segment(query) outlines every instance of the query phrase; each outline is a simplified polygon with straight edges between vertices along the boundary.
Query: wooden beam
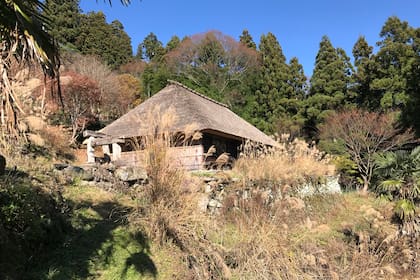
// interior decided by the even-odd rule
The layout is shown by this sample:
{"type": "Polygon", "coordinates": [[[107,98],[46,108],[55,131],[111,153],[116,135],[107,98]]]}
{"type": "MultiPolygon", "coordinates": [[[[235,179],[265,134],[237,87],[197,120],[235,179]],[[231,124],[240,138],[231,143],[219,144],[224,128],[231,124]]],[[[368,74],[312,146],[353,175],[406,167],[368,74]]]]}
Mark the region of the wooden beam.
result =
{"type": "Polygon", "coordinates": [[[107,135],[103,133],[90,130],[87,130],[83,131],[83,136],[86,137],[92,137],[90,136],[95,137],[102,138],[107,136],[107,135]]]}
{"type": "Polygon", "coordinates": [[[125,143],[125,140],[120,138],[106,137],[107,138],[103,138],[95,139],[93,141],[93,145],[96,146],[106,145],[116,143],[125,143]]]}

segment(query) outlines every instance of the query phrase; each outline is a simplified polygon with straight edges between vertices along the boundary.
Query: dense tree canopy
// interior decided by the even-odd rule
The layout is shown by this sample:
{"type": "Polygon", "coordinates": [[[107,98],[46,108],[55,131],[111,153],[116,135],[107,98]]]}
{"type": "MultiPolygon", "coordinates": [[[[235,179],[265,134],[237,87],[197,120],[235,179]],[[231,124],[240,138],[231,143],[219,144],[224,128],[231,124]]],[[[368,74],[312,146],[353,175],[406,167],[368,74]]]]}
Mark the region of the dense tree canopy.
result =
{"type": "Polygon", "coordinates": [[[60,44],[66,47],[75,48],[76,39],[80,31],[81,17],[81,11],[79,7],[80,0],[46,0],[45,3],[47,9],[45,14],[51,21],[51,30],[48,31],[55,39],[60,44]]]}
{"type": "Polygon", "coordinates": [[[418,55],[413,48],[415,30],[406,23],[401,21],[396,17],[392,17],[387,20],[380,33],[382,40],[378,42],[379,50],[374,58],[376,70],[372,84],[372,88],[381,96],[380,105],[382,109],[400,109],[404,108],[408,101],[409,95],[407,84],[409,77],[413,72],[413,63],[418,55]]]}
{"type": "Polygon", "coordinates": [[[379,96],[374,93],[371,89],[373,66],[372,55],[373,57],[373,47],[368,44],[364,36],[360,36],[354,46],[352,51],[354,59],[354,64],[356,68],[354,75],[354,89],[356,96],[355,102],[363,107],[368,108],[378,108],[379,104],[379,96]]]}
{"type": "Polygon", "coordinates": [[[229,36],[225,35],[220,32],[213,31],[208,33],[197,34],[184,39],[177,48],[172,51],[167,53],[165,57],[165,62],[173,75],[181,81],[194,88],[199,90],[220,101],[228,101],[233,89],[239,88],[245,81],[247,76],[258,64],[257,52],[248,48],[229,36]]]}
{"type": "Polygon", "coordinates": [[[342,109],[352,97],[349,88],[351,80],[352,68],[349,58],[343,49],[339,48],[334,48],[329,38],[325,35],[321,40],[319,50],[316,57],[314,71],[310,81],[310,89],[309,96],[305,102],[305,110],[306,126],[310,134],[316,133],[318,125],[325,120],[327,116],[336,110],[342,109]]]}
{"type": "Polygon", "coordinates": [[[256,101],[254,111],[254,117],[259,120],[258,125],[260,128],[268,132],[273,132],[273,123],[285,112],[282,101],[291,97],[293,93],[293,88],[288,82],[290,79],[290,71],[281,47],[274,34],[269,33],[266,35],[262,35],[260,40],[259,49],[262,64],[258,81],[258,89],[255,93],[256,101]]]}
{"type": "Polygon", "coordinates": [[[85,15],[82,15],[81,21],[80,32],[77,37],[76,46],[83,54],[96,55],[100,57],[109,65],[113,68],[116,68],[128,62],[132,57],[131,39],[124,30],[123,26],[119,21],[115,20],[111,24],[107,24],[105,16],[102,12],[94,13],[96,12],[91,12],[85,15]]]}

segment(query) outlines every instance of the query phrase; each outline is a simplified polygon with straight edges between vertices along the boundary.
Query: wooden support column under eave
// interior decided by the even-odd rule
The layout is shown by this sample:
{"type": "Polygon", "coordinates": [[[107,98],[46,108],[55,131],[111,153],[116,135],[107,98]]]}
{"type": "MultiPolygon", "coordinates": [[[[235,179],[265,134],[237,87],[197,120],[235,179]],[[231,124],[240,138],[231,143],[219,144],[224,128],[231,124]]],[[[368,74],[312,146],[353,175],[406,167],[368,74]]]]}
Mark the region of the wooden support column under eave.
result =
{"type": "Polygon", "coordinates": [[[95,163],[95,150],[93,144],[93,143],[95,139],[93,136],[91,136],[88,138],[87,145],[87,162],[90,163],[95,163]]]}
{"type": "Polygon", "coordinates": [[[121,156],[121,150],[122,152],[121,146],[117,143],[112,143],[112,159],[113,161],[118,160],[121,156]]]}

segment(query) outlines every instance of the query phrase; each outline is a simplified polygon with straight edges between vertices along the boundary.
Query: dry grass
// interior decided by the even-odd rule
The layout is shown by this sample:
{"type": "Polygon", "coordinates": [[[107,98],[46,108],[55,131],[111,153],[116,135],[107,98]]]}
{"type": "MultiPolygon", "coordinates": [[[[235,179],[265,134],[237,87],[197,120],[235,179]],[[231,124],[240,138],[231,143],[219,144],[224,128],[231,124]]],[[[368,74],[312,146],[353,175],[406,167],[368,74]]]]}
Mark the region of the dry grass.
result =
{"type": "Polygon", "coordinates": [[[46,141],[46,145],[54,151],[58,156],[62,156],[67,157],[67,156],[72,155],[73,152],[71,148],[68,143],[69,136],[66,132],[63,127],[59,126],[46,126],[46,127],[42,129],[39,133],[42,138],[46,141]]]}
{"type": "Polygon", "coordinates": [[[183,253],[185,262],[190,269],[191,279],[220,279],[228,276],[229,271],[217,249],[205,238],[205,232],[207,220],[198,212],[198,198],[197,193],[200,188],[199,183],[176,164],[170,155],[169,148],[175,145],[186,144],[200,136],[192,127],[187,127],[184,132],[175,137],[168,132],[171,125],[176,121],[173,114],[169,111],[158,118],[150,119],[150,132],[137,145],[143,148],[146,156],[146,167],[149,178],[149,183],[147,187],[135,190],[133,195],[136,199],[137,203],[136,211],[131,215],[130,220],[133,224],[138,226],[153,240],[163,246],[168,243],[176,245],[183,253]]]}
{"type": "Polygon", "coordinates": [[[336,195],[322,196],[305,201],[305,208],[295,207],[291,201],[282,200],[269,207],[264,205],[257,196],[245,205],[240,206],[238,210],[224,211],[211,231],[210,239],[221,247],[225,253],[225,262],[231,268],[234,279],[397,279],[402,275],[407,279],[412,279],[418,268],[413,262],[415,247],[407,241],[402,242],[393,238],[397,229],[389,224],[389,205],[384,205],[370,197],[360,196],[357,192],[344,195],[336,195]],[[407,252],[404,256],[401,252],[407,252]]]}
{"type": "MultiPolygon", "coordinates": [[[[150,185],[136,192],[137,209],[130,217],[131,222],[164,248],[174,245],[182,251],[185,267],[179,268],[184,270],[188,267],[191,279],[395,279],[398,275],[398,268],[393,262],[399,257],[394,247],[390,245],[388,222],[378,210],[371,208],[376,203],[369,197],[361,197],[356,194],[320,196],[304,201],[294,198],[282,199],[268,204],[262,194],[254,193],[251,198],[234,202],[235,195],[226,195],[221,213],[216,217],[209,217],[197,210],[197,201],[200,184],[186,173],[176,167],[168,154],[168,145],[173,144],[165,133],[154,133],[150,139],[146,139],[143,144],[147,155],[147,167],[150,178],[150,185]],[[374,218],[367,217],[368,212],[374,214],[374,218]]],[[[309,178],[316,178],[333,174],[334,170],[325,157],[314,148],[308,147],[304,142],[297,141],[285,142],[276,150],[266,151],[253,148],[251,153],[242,156],[235,168],[247,180],[276,180],[291,186],[296,185],[309,178]],[[261,153],[261,157],[257,158],[257,153],[261,153]]]]}
{"type": "Polygon", "coordinates": [[[284,185],[292,186],[296,186],[301,184],[309,179],[316,180],[325,176],[334,174],[335,170],[334,166],[329,163],[329,159],[325,154],[321,152],[314,146],[310,147],[307,143],[302,140],[296,139],[290,142],[282,139],[288,139],[284,136],[279,139],[279,147],[268,148],[251,142],[245,143],[242,154],[236,163],[234,170],[241,174],[247,180],[268,180],[280,182],[284,185]]]}

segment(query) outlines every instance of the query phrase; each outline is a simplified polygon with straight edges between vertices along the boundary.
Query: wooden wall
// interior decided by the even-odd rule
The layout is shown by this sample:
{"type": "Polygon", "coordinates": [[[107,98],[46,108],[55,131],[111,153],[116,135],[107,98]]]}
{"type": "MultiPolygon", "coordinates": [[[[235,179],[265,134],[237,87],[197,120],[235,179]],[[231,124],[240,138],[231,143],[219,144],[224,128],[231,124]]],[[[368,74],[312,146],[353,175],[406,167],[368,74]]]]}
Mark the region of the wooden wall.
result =
{"type": "MultiPolygon", "coordinates": [[[[203,168],[204,158],[204,150],[202,145],[195,145],[191,146],[179,147],[174,147],[168,148],[168,153],[171,159],[176,166],[182,167],[188,170],[198,170],[203,168]]],[[[115,160],[114,163],[121,166],[145,166],[145,151],[131,151],[129,152],[122,152],[118,160],[115,160]]]]}

